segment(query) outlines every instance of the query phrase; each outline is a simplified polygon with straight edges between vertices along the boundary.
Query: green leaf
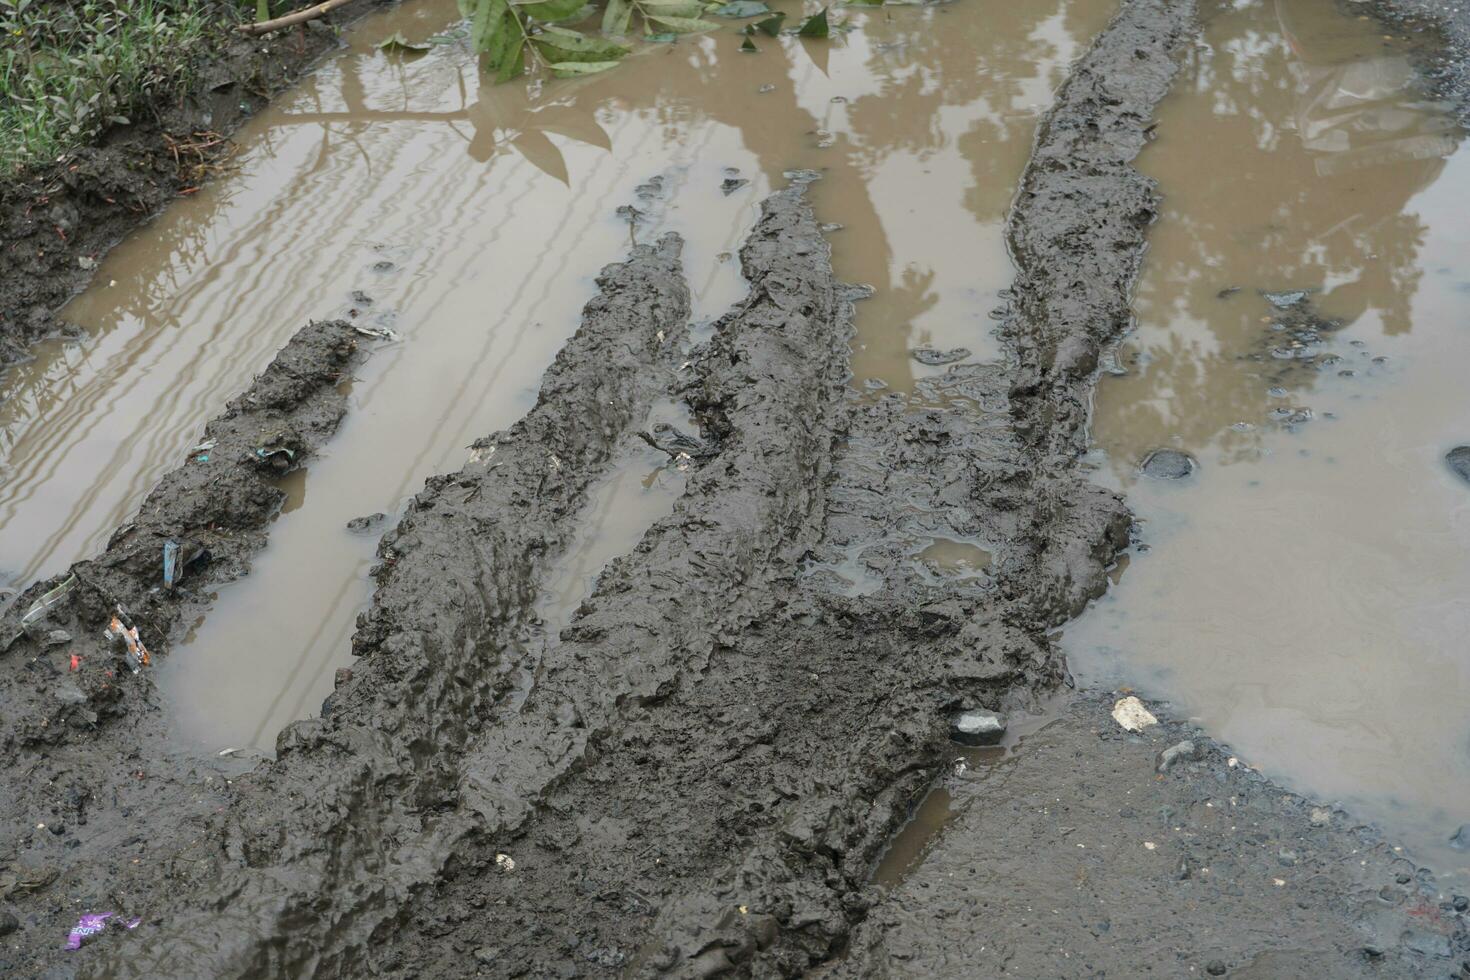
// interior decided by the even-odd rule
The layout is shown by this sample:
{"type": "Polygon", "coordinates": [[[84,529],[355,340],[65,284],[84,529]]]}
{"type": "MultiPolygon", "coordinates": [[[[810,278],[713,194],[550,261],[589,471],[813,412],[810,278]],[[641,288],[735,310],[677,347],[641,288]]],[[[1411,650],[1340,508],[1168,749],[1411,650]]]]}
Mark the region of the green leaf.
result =
{"type": "Polygon", "coordinates": [[[800,27],[797,33],[800,37],[829,38],[830,30],[827,13],[829,8],[825,7],[819,12],[808,18],[800,27]]]}
{"type": "Polygon", "coordinates": [[[758,53],[759,50],[749,36],[744,38],[739,50],[746,53],[758,53]]]}
{"type": "Polygon", "coordinates": [[[496,82],[504,82],[521,75],[525,71],[524,57],[525,37],[517,37],[507,51],[500,65],[496,66],[496,82]]]}
{"type": "Polygon", "coordinates": [[[672,32],[646,33],[643,40],[652,43],[674,43],[677,39],[678,35],[672,32]]]}
{"type": "Polygon", "coordinates": [[[605,39],[588,37],[577,32],[561,28],[548,28],[542,33],[532,36],[530,40],[549,63],[577,62],[582,63],[593,63],[619,60],[629,52],[628,48],[605,39]]]}
{"type": "Polygon", "coordinates": [[[771,8],[762,0],[729,0],[713,12],[718,16],[734,19],[739,19],[758,16],[771,13],[771,8]]]}
{"type": "Polygon", "coordinates": [[[520,32],[519,24],[505,0],[477,0],[477,5],[471,24],[471,40],[473,49],[486,56],[487,63],[495,70],[499,70],[511,45],[520,32]]]}
{"type": "Polygon", "coordinates": [[[774,16],[755,22],[751,27],[771,37],[778,37],[786,16],[785,12],[777,12],[774,16]]]}
{"type": "Polygon", "coordinates": [[[580,12],[586,0],[510,0],[511,4],[519,7],[526,13],[540,21],[547,22],[561,21],[574,16],[580,12]]]}
{"type": "Polygon", "coordinates": [[[607,6],[604,12],[601,28],[604,34],[619,36],[625,35],[629,28],[633,9],[629,0],[608,0],[607,6]]]}
{"type": "Polygon", "coordinates": [[[682,17],[669,17],[650,14],[646,18],[670,29],[678,34],[696,33],[719,29],[719,25],[702,19],[682,17]]]}
{"type": "Polygon", "coordinates": [[[618,65],[619,61],[605,61],[601,62],[561,62],[548,64],[548,66],[557,77],[566,78],[593,74],[608,70],[618,65]]]}
{"type": "Polygon", "coordinates": [[[257,0],[256,7],[256,22],[262,22],[270,19],[268,0],[257,0]]]}
{"type": "Polygon", "coordinates": [[[645,16],[659,16],[689,18],[700,18],[705,11],[705,5],[697,0],[643,0],[639,4],[645,16]]]}
{"type": "Polygon", "coordinates": [[[417,43],[409,42],[401,32],[397,32],[391,36],[380,42],[375,46],[381,50],[395,50],[410,54],[420,54],[429,50],[432,45],[428,43],[417,43]]]}

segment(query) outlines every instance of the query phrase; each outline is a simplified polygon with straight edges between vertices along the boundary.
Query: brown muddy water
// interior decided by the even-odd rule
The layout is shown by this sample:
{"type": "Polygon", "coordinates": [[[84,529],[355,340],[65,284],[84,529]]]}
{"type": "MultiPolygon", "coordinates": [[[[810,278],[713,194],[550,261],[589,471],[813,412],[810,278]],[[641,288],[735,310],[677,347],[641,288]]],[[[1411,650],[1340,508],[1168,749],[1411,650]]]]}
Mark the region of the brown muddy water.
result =
{"type": "MultiPolygon", "coordinates": [[[[1012,274],[1001,229],[1039,117],[1072,61],[1113,12],[1111,0],[970,0],[952,5],[844,11],[853,29],[828,41],[761,38],[758,54],[742,54],[736,29],[645,48],[612,74],[582,80],[483,87],[452,0],[416,0],[366,19],[321,69],[241,132],[232,169],[111,252],[92,287],[65,311],[91,334],[84,344],[53,343],[9,377],[0,415],[0,585],[27,583],[96,551],[157,478],[194,446],[201,426],[309,318],[350,313],[366,326],[394,330],[351,383],[352,408],[340,432],[301,478],[250,578],[222,589],[215,607],[156,671],[184,737],[205,746],[270,748],[281,725],[314,712],[348,655],[354,619],[371,595],[367,573],[382,524],[354,535],[348,520],[381,512],[390,523],[427,476],[458,468],[472,439],[508,425],[532,404],[541,371],[574,328],[598,267],[623,257],[630,237],[681,232],[699,327],[744,294],[734,255],[760,200],[795,167],[823,172],[813,197],[831,233],[839,274],[877,289],[859,313],[853,379],[910,391],[914,378],[946,370],[911,358],[916,346],[994,357],[990,314],[1012,274]],[[392,34],[448,40],[419,58],[381,52],[375,45],[392,34]],[[626,203],[645,212],[635,229],[613,212],[626,203]],[[663,187],[641,198],[634,189],[657,174],[663,187]]],[[[595,493],[583,535],[555,573],[539,610],[551,628],[568,617],[607,558],[626,550],[678,494],[682,478],[667,462],[632,444],[616,474],[595,493]]],[[[931,541],[924,561],[935,575],[973,575],[988,558],[972,543],[931,541]]]]}
{"type": "Polygon", "coordinates": [[[1470,818],[1470,644],[1470,486],[1453,476],[1442,459],[1447,449],[1470,440],[1470,403],[1465,396],[1470,357],[1470,158],[1450,117],[1417,87],[1406,44],[1326,0],[1210,4],[1206,30],[1158,115],[1158,138],[1139,158],[1166,194],[1136,297],[1137,326],[1097,391],[1094,425],[1101,478],[1125,490],[1142,524],[1141,539],[1115,589],[1065,635],[1072,671],[1082,683],[1123,685],[1173,701],[1266,774],[1350,807],[1444,871],[1464,870],[1468,856],[1446,847],[1451,833],[1470,818]],[[1136,468],[1146,453],[1164,446],[1195,455],[1199,469],[1182,481],[1154,480],[1136,468]]]}

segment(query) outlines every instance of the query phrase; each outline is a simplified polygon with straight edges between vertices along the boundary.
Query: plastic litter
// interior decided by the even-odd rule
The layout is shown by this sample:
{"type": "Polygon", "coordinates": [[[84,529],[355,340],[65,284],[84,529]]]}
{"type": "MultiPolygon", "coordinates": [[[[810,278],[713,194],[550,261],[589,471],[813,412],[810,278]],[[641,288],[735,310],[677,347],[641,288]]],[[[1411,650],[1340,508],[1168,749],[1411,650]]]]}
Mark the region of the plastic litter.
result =
{"type": "Polygon", "coordinates": [[[20,625],[24,629],[43,618],[49,610],[55,607],[77,584],[78,580],[74,572],[64,582],[42,595],[21,618],[20,625]]]}
{"type": "Polygon", "coordinates": [[[177,541],[170,539],[163,544],[163,580],[166,588],[172,589],[178,577],[179,569],[178,565],[179,545],[177,541]]]}
{"type": "MultiPolygon", "coordinates": [[[[79,950],[84,941],[106,930],[109,924],[108,920],[118,914],[113,912],[83,914],[68,935],[64,948],[71,950],[79,950]]],[[[136,929],[141,923],[141,917],[136,917],[121,923],[128,929],[136,929]]]]}
{"type": "Polygon", "coordinates": [[[285,446],[267,446],[256,448],[254,452],[258,461],[269,465],[278,471],[283,472],[295,461],[296,452],[285,446]]]}
{"type": "Polygon", "coordinates": [[[393,330],[386,328],[373,328],[359,325],[355,325],[353,329],[357,333],[366,337],[388,341],[395,341],[399,340],[399,335],[393,330]]]}
{"type": "Polygon", "coordinates": [[[108,627],[104,632],[104,636],[110,641],[122,640],[126,646],[125,661],[134,674],[139,673],[142,667],[152,664],[150,654],[141,640],[137,627],[132,624],[120,604],[108,627]]]}

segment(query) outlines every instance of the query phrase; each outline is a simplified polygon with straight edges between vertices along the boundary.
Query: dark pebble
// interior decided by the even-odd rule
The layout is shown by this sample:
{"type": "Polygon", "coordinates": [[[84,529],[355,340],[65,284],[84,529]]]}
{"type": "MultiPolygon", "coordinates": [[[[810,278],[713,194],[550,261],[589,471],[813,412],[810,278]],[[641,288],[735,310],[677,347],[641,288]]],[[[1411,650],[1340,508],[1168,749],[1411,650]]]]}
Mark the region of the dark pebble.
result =
{"type": "Polygon", "coordinates": [[[376,272],[383,273],[393,271],[396,267],[393,262],[386,260],[381,260],[372,264],[372,270],[376,272]]]}
{"type": "Polygon", "coordinates": [[[911,355],[916,361],[927,366],[938,366],[959,361],[970,356],[971,352],[968,348],[959,347],[948,350],[939,350],[928,347],[920,347],[912,350],[911,355]]]}
{"type": "MultiPolygon", "coordinates": [[[[1470,446],[1461,445],[1451,449],[1445,456],[1445,460],[1450,469],[1465,482],[1470,483],[1470,446]]],[[[1470,835],[1467,835],[1467,844],[1470,844],[1470,835]]],[[[1460,832],[1465,832],[1466,827],[1461,827],[1460,832]]]]}
{"type": "Polygon", "coordinates": [[[386,518],[385,513],[380,512],[355,518],[348,521],[346,525],[348,530],[358,533],[369,531],[383,523],[386,518]]]}
{"type": "Polygon", "coordinates": [[[1455,895],[1452,899],[1452,906],[1455,911],[1462,912],[1470,910],[1470,899],[1462,895],[1455,895]]]}
{"type": "Polygon", "coordinates": [[[721,186],[722,193],[727,196],[748,184],[750,180],[741,178],[727,178],[722,181],[721,186]]]}
{"type": "Polygon", "coordinates": [[[1146,475],[1157,479],[1176,480],[1190,476],[1198,466],[1192,456],[1179,450],[1169,449],[1158,449],[1149,453],[1141,462],[1141,470],[1146,475]]]}
{"type": "Polygon", "coordinates": [[[1211,976],[1224,976],[1227,971],[1227,966],[1222,960],[1214,959],[1209,962],[1206,966],[1206,972],[1211,976]]]}
{"type": "Polygon", "coordinates": [[[0,936],[8,935],[18,930],[20,925],[19,921],[13,913],[0,911],[0,936]]]}

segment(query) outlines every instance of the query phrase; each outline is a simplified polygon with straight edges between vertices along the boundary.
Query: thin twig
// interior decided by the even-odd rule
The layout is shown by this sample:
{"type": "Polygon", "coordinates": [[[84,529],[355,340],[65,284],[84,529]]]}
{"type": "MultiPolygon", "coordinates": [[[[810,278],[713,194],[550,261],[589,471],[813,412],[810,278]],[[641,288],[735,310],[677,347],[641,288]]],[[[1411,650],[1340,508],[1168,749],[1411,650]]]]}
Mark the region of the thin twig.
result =
{"type": "Polygon", "coordinates": [[[350,0],[325,0],[325,2],[273,19],[250,24],[239,25],[238,30],[244,34],[254,36],[270,32],[319,18],[334,9],[352,1],[350,0]]]}

